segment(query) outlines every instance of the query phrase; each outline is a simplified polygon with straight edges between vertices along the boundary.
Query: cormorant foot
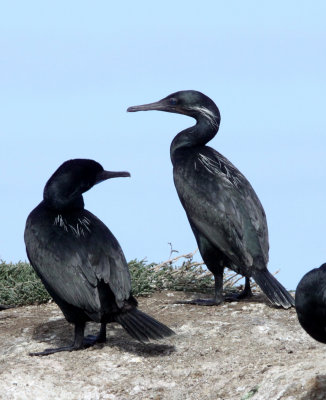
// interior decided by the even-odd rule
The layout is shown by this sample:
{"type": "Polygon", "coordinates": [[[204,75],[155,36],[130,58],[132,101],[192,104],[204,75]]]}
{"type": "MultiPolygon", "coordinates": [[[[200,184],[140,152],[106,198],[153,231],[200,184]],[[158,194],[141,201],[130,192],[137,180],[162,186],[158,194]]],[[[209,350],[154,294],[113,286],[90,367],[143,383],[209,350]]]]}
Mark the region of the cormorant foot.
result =
{"type": "Polygon", "coordinates": [[[90,347],[91,346],[96,344],[97,343],[105,343],[106,341],[106,337],[100,334],[96,335],[88,335],[84,338],[83,342],[84,346],[90,347]]]}
{"type": "Polygon", "coordinates": [[[238,294],[230,294],[226,296],[224,300],[227,302],[233,302],[240,301],[243,299],[253,297],[251,290],[250,293],[243,291],[242,291],[238,294]]]}
{"type": "Polygon", "coordinates": [[[253,297],[253,294],[251,290],[250,282],[250,278],[246,277],[245,279],[245,283],[244,288],[240,293],[236,294],[229,294],[225,297],[225,301],[239,301],[243,299],[253,297]]]}
{"type": "Polygon", "coordinates": [[[106,341],[106,337],[100,334],[96,336],[94,335],[87,335],[89,336],[83,338],[83,341],[81,346],[77,346],[74,344],[70,346],[66,346],[59,348],[53,348],[45,349],[45,350],[41,352],[29,353],[30,356],[44,356],[52,354],[59,352],[70,351],[68,352],[75,351],[85,349],[91,347],[97,343],[103,343],[106,341]]]}
{"type": "Polygon", "coordinates": [[[53,354],[59,352],[69,351],[74,351],[79,350],[85,348],[83,347],[78,347],[78,348],[73,345],[69,346],[68,346],[57,348],[53,348],[45,349],[44,351],[40,352],[33,352],[28,354],[31,356],[45,356],[53,354]]]}

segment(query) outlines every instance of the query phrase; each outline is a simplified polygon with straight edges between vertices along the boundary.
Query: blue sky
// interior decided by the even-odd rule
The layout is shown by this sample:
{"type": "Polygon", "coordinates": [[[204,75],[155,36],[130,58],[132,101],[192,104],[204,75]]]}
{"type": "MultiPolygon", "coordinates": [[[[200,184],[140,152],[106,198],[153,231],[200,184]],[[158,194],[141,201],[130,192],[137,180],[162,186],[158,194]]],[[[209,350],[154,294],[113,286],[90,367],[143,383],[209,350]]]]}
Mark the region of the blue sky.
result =
{"type": "Polygon", "coordinates": [[[84,196],[86,207],[106,223],[118,239],[128,260],[135,258],[158,262],[169,258],[169,241],[181,254],[194,251],[196,244],[184,212],[174,189],[169,151],[170,142],[178,132],[194,123],[192,119],[179,115],[155,112],[126,114],[127,106],[156,101],[177,90],[192,89],[201,91],[213,99],[220,109],[222,119],[219,132],[210,144],[236,165],[252,184],[266,210],[270,236],[270,271],[281,270],[277,278],[289,289],[293,290],[304,273],[326,261],[325,227],[326,181],[325,153],[326,149],[325,95],[326,91],[326,3],[322,1],[229,2],[189,1],[139,2],[75,1],[64,2],[12,1],[0,5],[0,169],[1,205],[0,258],[13,262],[26,259],[23,237],[24,226],[28,213],[41,201],[44,184],[57,167],[65,160],[78,157],[95,159],[108,170],[129,170],[132,179],[116,179],[98,185],[84,196]]]}

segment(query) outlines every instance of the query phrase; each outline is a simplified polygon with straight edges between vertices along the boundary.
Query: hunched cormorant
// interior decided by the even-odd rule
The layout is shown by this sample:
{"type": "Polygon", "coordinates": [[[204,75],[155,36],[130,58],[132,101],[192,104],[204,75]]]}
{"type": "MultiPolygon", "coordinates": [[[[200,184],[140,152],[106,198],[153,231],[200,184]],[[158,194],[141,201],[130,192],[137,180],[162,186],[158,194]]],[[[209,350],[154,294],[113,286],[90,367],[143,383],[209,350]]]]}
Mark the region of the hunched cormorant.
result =
{"type": "Polygon", "coordinates": [[[27,219],[24,237],[29,260],[51,296],[61,309],[68,322],[75,324],[75,336],[73,345],[30,354],[34,355],[46,355],[61,351],[78,350],[106,340],[106,323],[117,322],[134,338],[143,342],[168,336],[175,333],[164,325],[137,309],[137,300],[131,295],[131,281],[127,263],[119,243],[107,227],[94,215],[85,209],[82,194],[98,183],[114,177],[130,177],[129,172],[115,172],[105,171],[101,165],[93,160],[81,159],[73,159],[65,162],[56,170],[45,185],[42,202],[31,212],[27,219]],[[85,324],[89,321],[101,323],[100,335],[84,338],[85,324]]]}
{"type": "Polygon", "coordinates": [[[303,276],[297,287],[295,294],[295,305],[298,318],[299,321],[304,330],[312,337],[319,342],[326,343],[326,262],[320,267],[312,270],[303,276]]]}
{"type": "Polygon", "coordinates": [[[246,277],[245,288],[240,297],[251,295],[250,282],[252,276],[272,303],[287,308],[294,305],[294,299],[278,281],[267,270],[269,244],[266,217],[262,206],[250,183],[230,161],[212,148],[205,145],[217,134],[220,123],[219,109],[209,97],[197,91],[189,90],[174,93],[157,102],[128,108],[129,112],[156,110],[182,114],[195,118],[197,124],[180,132],[172,141],[170,151],[175,187],[186,213],[205,264],[215,277],[215,295],[213,300],[191,300],[191,304],[205,305],[220,304],[223,300],[223,271],[225,266],[246,277]]]}

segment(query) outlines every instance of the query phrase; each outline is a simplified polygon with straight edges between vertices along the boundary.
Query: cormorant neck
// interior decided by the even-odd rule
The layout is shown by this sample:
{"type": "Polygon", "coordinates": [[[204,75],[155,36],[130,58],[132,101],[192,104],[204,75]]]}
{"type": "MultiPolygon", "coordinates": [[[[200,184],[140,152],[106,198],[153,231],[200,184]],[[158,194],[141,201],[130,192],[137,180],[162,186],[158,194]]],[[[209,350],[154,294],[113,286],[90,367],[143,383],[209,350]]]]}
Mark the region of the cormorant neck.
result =
{"type": "Polygon", "coordinates": [[[173,165],[178,153],[183,149],[197,146],[203,146],[207,144],[216,134],[219,128],[220,119],[218,115],[218,117],[208,119],[200,116],[196,118],[197,122],[195,125],[178,133],[176,137],[173,140],[170,147],[170,155],[173,165]]]}
{"type": "Polygon", "coordinates": [[[45,205],[51,209],[60,210],[84,209],[84,203],[83,196],[77,191],[69,194],[61,192],[56,185],[46,185],[43,196],[45,205]]]}

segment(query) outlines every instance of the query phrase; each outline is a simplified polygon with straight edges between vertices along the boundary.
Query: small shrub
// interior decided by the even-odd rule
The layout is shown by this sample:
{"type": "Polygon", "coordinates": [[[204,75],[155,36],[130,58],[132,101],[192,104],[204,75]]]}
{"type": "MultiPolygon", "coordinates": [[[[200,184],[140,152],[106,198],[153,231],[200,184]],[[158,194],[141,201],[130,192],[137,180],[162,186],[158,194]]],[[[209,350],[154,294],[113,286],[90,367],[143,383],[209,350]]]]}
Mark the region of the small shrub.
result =
{"type": "MultiPolygon", "coordinates": [[[[152,263],[147,264],[145,260],[133,260],[128,263],[132,281],[132,291],[135,296],[145,296],[157,290],[162,290],[167,289],[172,290],[206,292],[212,291],[214,287],[214,283],[212,274],[204,268],[202,262],[196,262],[193,260],[194,252],[190,254],[179,256],[159,264],[152,263]],[[181,265],[176,264],[181,260],[181,265]]],[[[19,262],[15,264],[0,261],[0,304],[5,305],[13,305],[17,306],[43,303],[47,302],[51,299],[47,291],[29,263],[25,262],[19,262]]],[[[234,273],[226,273],[224,283],[226,287],[231,288],[241,277],[234,273]]]]}
{"type": "Polygon", "coordinates": [[[42,283],[35,273],[31,265],[25,262],[19,262],[15,264],[10,263],[8,264],[1,260],[0,265],[0,304],[13,305],[19,306],[46,302],[50,300],[50,297],[42,283]]]}

